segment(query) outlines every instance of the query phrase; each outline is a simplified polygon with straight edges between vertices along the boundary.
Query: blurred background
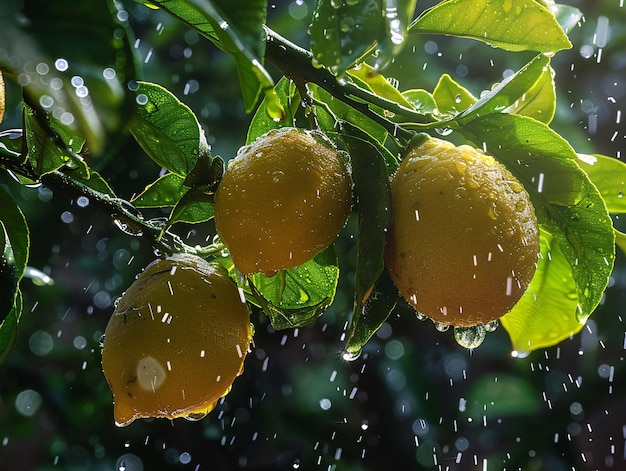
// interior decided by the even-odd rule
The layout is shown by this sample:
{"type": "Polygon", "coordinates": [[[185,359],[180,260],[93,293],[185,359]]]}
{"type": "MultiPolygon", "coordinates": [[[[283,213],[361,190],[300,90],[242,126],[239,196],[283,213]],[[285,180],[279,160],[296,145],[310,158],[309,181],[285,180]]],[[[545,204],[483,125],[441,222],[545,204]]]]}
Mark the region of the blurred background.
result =
{"type": "MultiPolygon", "coordinates": [[[[580,333],[554,347],[513,359],[508,338],[502,327],[488,335],[483,345],[471,352],[457,345],[451,332],[437,332],[432,323],[419,321],[410,309],[400,306],[354,362],[342,361],[343,336],[352,306],[356,221],[350,220],[337,243],[342,271],[338,296],[325,314],[310,327],[276,332],[261,312],[251,315],[257,329],[252,350],[230,394],[202,422],[142,420],[120,429],[113,422],[112,397],[101,370],[99,341],[113,308],[113,302],[154,257],[148,243],[120,232],[110,219],[80,202],[55,196],[48,188],[26,189],[0,175],[0,184],[17,198],[31,228],[31,265],[54,278],[54,285],[39,286],[25,279],[22,286],[25,301],[18,344],[8,361],[0,367],[0,470],[126,470],[180,469],[199,470],[377,470],[400,469],[485,470],[593,470],[626,468],[626,322],[626,274],[623,254],[618,253],[617,264],[604,300],[580,333]]],[[[552,127],[567,138],[578,151],[624,158],[626,135],[626,9],[623,0],[566,1],[582,10],[586,20],[569,35],[575,47],[554,57],[559,108],[552,127]]],[[[229,159],[244,142],[251,116],[244,113],[233,61],[205,40],[162,13],[131,1],[125,1],[144,78],[169,88],[198,115],[214,153],[229,159]]],[[[523,65],[533,53],[506,53],[472,41],[426,36],[411,38],[403,56],[386,73],[398,80],[400,89],[419,88],[432,89],[441,73],[447,72],[476,95],[523,65]]],[[[113,188],[125,199],[156,178],[159,170],[130,139],[102,171],[113,188]]],[[[311,0],[270,2],[269,26],[299,45],[308,46],[306,31],[315,3],[311,0]]],[[[7,82],[8,107],[3,129],[20,126],[18,86],[7,82]]],[[[215,234],[210,224],[189,228],[189,240],[215,234]]],[[[418,2],[419,9],[435,2],[418,2]]]]}

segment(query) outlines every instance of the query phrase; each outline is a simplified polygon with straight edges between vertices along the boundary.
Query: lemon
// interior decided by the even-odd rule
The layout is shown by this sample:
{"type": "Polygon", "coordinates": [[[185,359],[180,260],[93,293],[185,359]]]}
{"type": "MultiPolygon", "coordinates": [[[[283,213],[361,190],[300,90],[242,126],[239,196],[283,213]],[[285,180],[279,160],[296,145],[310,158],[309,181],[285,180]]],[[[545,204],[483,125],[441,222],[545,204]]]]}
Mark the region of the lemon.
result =
{"type": "Polygon", "coordinates": [[[113,393],[115,422],[121,426],[127,425],[137,418],[162,417],[172,419],[178,417],[199,419],[212,410],[220,398],[228,393],[235,378],[241,373],[252,335],[248,309],[237,288],[223,268],[209,263],[199,257],[181,254],[151,263],[131,285],[118,301],[106,328],[102,351],[103,371],[113,393]]]}
{"type": "Polygon", "coordinates": [[[456,147],[452,143],[435,138],[426,138],[409,150],[391,181],[392,219],[388,233],[385,260],[390,275],[403,297],[421,313],[443,325],[468,326],[488,323],[506,314],[522,296],[533,276],[540,247],[537,220],[528,194],[521,183],[500,163],[480,150],[466,145],[456,147]]]}
{"type": "Polygon", "coordinates": [[[247,274],[262,272],[270,276],[280,270],[296,267],[311,259],[334,241],[349,215],[352,201],[351,179],[344,155],[318,133],[291,128],[283,128],[269,132],[241,149],[226,170],[215,194],[215,222],[218,235],[229,251],[235,265],[240,272],[247,274]]]}

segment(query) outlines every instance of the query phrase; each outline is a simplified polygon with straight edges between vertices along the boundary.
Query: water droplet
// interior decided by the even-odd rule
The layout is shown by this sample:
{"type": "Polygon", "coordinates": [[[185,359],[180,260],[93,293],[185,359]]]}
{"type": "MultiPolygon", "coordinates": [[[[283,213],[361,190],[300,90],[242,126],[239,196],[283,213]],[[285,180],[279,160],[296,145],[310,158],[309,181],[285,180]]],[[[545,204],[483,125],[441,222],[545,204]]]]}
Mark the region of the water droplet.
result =
{"type": "Polygon", "coordinates": [[[417,311],[416,312],[416,318],[421,321],[424,321],[429,318],[424,314],[417,311]]]}
{"type": "Polygon", "coordinates": [[[500,323],[498,319],[491,321],[484,325],[486,332],[494,332],[498,327],[500,323]]]}
{"type": "Polygon", "coordinates": [[[617,194],[618,198],[621,198],[619,199],[623,198],[624,195],[622,191],[619,191],[617,194]]]}
{"type": "Polygon", "coordinates": [[[191,421],[199,421],[203,419],[208,415],[209,411],[204,411],[202,412],[197,412],[191,413],[186,416],[185,417],[186,420],[191,421]]]}
{"type": "Polygon", "coordinates": [[[481,345],[486,335],[486,330],[484,324],[478,324],[478,325],[467,327],[454,327],[454,337],[458,344],[466,348],[472,349],[481,345]]]}
{"type": "Polygon", "coordinates": [[[99,344],[100,348],[103,348],[104,346],[105,338],[105,334],[102,334],[99,340],[99,344]]]}
{"type": "Polygon", "coordinates": [[[348,350],[344,351],[342,357],[344,361],[349,361],[347,362],[355,361],[360,356],[362,352],[362,348],[360,348],[356,350],[348,350]]]}
{"type": "Polygon", "coordinates": [[[443,332],[447,331],[450,327],[450,325],[448,324],[443,323],[439,322],[435,322],[435,327],[438,331],[443,332]]]}
{"type": "Polygon", "coordinates": [[[446,136],[450,135],[453,131],[451,128],[436,128],[435,131],[442,136],[446,136]]]}

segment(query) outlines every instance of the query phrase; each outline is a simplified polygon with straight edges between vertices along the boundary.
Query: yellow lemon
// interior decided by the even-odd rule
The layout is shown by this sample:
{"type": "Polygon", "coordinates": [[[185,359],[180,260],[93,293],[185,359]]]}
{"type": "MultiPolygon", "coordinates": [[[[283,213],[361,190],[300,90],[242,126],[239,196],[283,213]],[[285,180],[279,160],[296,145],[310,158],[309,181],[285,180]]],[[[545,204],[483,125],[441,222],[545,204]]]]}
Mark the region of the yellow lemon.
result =
{"type": "Polygon", "coordinates": [[[291,128],[283,128],[268,133],[241,149],[228,166],[215,195],[215,222],[218,235],[228,249],[237,269],[244,274],[261,272],[271,275],[282,269],[293,268],[311,259],[334,241],[349,215],[352,201],[351,179],[344,155],[318,133],[291,128]]]}
{"type": "Polygon", "coordinates": [[[113,393],[115,422],[120,426],[127,425],[137,418],[160,417],[168,418],[185,417],[192,419],[202,418],[214,408],[219,398],[228,393],[235,378],[241,373],[252,335],[247,305],[241,297],[237,288],[223,268],[192,255],[177,255],[151,263],[138,277],[118,301],[106,328],[102,351],[102,364],[104,373],[113,393]]]}
{"type": "Polygon", "coordinates": [[[404,298],[420,312],[438,323],[457,326],[469,326],[487,323],[504,315],[515,305],[525,291],[535,271],[537,257],[540,249],[538,224],[529,196],[521,183],[500,163],[480,150],[466,145],[458,146],[436,138],[427,138],[410,149],[391,182],[392,218],[388,234],[385,261],[391,277],[404,298]]]}

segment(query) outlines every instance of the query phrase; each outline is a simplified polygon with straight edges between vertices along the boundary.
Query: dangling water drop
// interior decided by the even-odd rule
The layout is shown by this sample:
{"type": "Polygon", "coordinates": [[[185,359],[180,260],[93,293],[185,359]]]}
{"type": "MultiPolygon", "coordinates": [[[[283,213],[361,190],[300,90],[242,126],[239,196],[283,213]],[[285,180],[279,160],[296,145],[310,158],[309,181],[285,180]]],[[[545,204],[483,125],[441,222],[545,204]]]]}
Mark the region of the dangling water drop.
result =
{"type": "Polygon", "coordinates": [[[421,321],[424,321],[429,318],[424,314],[418,311],[416,311],[416,318],[421,321]]]}
{"type": "Polygon", "coordinates": [[[435,327],[438,331],[443,332],[447,331],[450,327],[450,325],[448,324],[443,323],[439,322],[435,322],[435,327]]]}
{"type": "Polygon", "coordinates": [[[351,362],[356,360],[361,355],[362,351],[363,350],[359,348],[358,350],[348,351],[349,350],[344,351],[343,355],[342,356],[343,360],[346,361],[351,362]]]}
{"type": "Polygon", "coordinates": [[[466,348],[471,349],[475,348],[481,345],[485,338],[486,334],[486,330],[484,324],[478,324],[478,325],[467,327],[454,327],[454,337],[458,344],[466,348]]]}
{"type": "Polygon", "coordinates": [[[486,332],[494,332],[498,327],[500,323],[498,319],[486,323],[484,327],[485,327],[486,332]]]}

